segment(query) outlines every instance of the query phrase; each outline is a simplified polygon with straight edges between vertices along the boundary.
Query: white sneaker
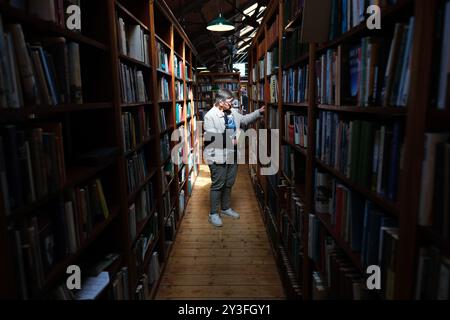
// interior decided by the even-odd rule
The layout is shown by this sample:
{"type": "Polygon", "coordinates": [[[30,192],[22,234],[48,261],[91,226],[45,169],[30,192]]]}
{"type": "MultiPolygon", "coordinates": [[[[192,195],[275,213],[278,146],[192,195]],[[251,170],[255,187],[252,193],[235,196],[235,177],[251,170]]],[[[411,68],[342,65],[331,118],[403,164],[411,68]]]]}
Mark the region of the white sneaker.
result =
{"type": "Polygon", "coordinates": [[[209,222],[216,227],[222,227],[223,223],[222,222],[221,216],[220,218],[219,214],[209,214],[209,222]]]}
{"type": "Polygon", "coordinates": [[[230,208],[226,210],[222,210],[222,215],[225,215],[233,218],[234,219],[239,219],[240,217],[239,213],[238,213],[232,209],[230,208]]]}

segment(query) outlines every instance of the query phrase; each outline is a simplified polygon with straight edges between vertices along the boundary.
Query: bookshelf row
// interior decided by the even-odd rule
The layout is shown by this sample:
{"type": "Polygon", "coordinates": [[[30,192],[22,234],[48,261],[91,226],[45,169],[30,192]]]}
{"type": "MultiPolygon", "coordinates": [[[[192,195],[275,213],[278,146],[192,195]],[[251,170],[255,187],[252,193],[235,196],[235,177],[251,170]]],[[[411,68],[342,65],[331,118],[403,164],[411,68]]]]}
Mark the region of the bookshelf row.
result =
{"type": "Polygon", "coordinates": [[[0,234],[2,238],[0,254],[8,263],[2,264],[1,298],[89,300],[121,299],[152,299],[155,294],[198,172],[195,160],[199,153],[191,146],[197,146],[196,106],[194,102],[196,51],[164,2],[102,0],[93,2],[85,0],[63,1],[50,0],[33,7],[34,1],[1,1],[0,6],[1,95],[0,100],[0,234]],[[170,157],[163,159],[158,154],[174,146],[163,124],[183,132],[182,147],[179,152],[186,160],[187,165],[178,167],[170,157]],[[80,29],[67,30],[64,15],[66,5],[77,5],[84,11],[80,29]],[[66,268],[71,265],[80,266],[84,290],[70,290],[65,286],[66,268]],[[168,176],[172,175],[173,183],[166,182],[168,176]]]}
{"type": "Polygon", "coordinates": [[[449,280],[444,275],[450,270],[448,245],[449,230],[447,157],[449,124],[444,122],[448,117],[448,45],[445,40],[449,32],[450,8],[448,1],[438,1],[429,6],[417,0],[381,1],[383,29],[368,30],[364,10],[371,1],[346,1],[321,4],[323,10],[315,10],[304,1],[271,1],[250,49],[250,110],[267,105],[265,122],[256,128],[280,129],[280,172],[273,176],[260,175],[260,165],[250,165],[250,172],[281,269],[289,270],[283,280],[292,296],[307,299],[448,299],[449,280]],[[366,267],[377,264],[382,269],[382,290],[372,291],[366,289],[366,267]],[[312,30],[311,21],[322,21],[325,15],[328,21],[328,26],[312,30]],[[430,267],[437,271],[431,278],[427,273],[430,267]],[[273,30],[273,23],[278,23],[278,35],[273,30]]]}

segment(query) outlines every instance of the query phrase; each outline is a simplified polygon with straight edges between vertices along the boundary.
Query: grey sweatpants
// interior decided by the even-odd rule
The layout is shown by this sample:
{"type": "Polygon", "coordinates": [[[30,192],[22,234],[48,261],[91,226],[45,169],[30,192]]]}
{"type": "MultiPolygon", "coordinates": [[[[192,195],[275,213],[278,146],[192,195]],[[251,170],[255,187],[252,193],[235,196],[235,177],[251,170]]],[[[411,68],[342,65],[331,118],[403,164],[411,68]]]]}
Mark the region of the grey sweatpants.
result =
{"type": "Polygon", "coordinates": [[[211,174],[211,189],[210,194],[211,210],[211,214],[218,214],[220,209],[219,207],[221,202],[221,209],[226,210],[230,208],[231,190],[235,182],[237,174],[238,166],[236,162],[235,164],[210,164],[209,166],[211,174]]]}

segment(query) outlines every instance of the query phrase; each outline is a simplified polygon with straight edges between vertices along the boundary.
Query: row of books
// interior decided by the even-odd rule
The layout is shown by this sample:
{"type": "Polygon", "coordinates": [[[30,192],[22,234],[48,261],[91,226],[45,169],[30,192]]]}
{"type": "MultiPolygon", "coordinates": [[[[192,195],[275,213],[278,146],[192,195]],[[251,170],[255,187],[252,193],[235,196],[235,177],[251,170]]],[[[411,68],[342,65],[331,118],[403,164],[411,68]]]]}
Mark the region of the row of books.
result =
{"type": "Polygon", "coordinates": [[[138,112],[123,112],[122,115],[123,140],[126,152],[133,149],[139,144],[149,139],[150,135],[150,113],[141,108],[138,112]]]}
{"type": "Polygon", "coordinates": [[[293,32],[286,35],[282,40],[282,49],[281,53],[282,65],[283,66],[293,63],[300,57],[301,57],[309,52],[309,44],[305,43],[302,43],[301,38],[301,30],[297,27],[293,32]]]}
{"type": "Polygon", "coordinates": [[[273,45],[274,43],[278,41],[279,35],[279,17],[278,13],[273,21],[273,22],[267,30],[266,34],[267,46],[269,47],[273,45]]]}
{"type": "Polygon", "coordinates": [[[120,255],[116,253],[109,253],[93,261],[82,261],[81,273],[85,276],[82,277],[80,290],[69,290],[65,281],[49,294],[49,300],[96,300],[104,298],[109,299],[117,299],[124,300],[129,299],[128,287],[129,275],[127,267],[122,267],[115,275],[108,269],[120,259],[120,255]]]}
{"type": "MultiPolygon", "coordinates": [[[[66,28],[67,26],[66,22],[70,16],[71,10],[67,11],[69,7],[74,5],[81,9],[80,0],[44,0],[40,1],[30,0],[9,0],[5,2],[8,2],[10,6],[15,8],[20,9],[27,13],[28,15],[36,17],[42,20],[52,22],[56,24],[62,28],[66,28]]],[[[81,32],[81,26],[76,25],[77,29],[69,29],[72,31],[81,32]]]]}
{"type": "Polygon", "coordinates": [[[338,113],[328,112],[321,112],[317,120],[316,143],[316,158],[337,170],[354,182],[392,201],[396,201],[401,156],[403,148],[403,136],[402,127],[399,122],[379,123],[358,120],[350,121],[339,119],[338,113]]]}
{"type": "Polygon", "coordinates": [[[12,225],[7,228],[10,238],[11,250],[17,276],[17,288],[22,299],[29,299],[36,295],[46,284],[47,277],[57,263],[63,260],[69,255],[76,253],[90,236],[95,226],[109,217],[110,213],[105,197],[101,181],[98,178],[85,186],[69,190],[65,199],[60,199],[49,204],[35,215],[27,220],[27,227],[23,230],[16,228],[12,225]]]}
{"type": "Polygon", "coordinates": [[[145,154],[143,150],[139,151],[140,152],[135,152],[127,158],[127,178],[128,194],[130,194],[148,177],[149,171],[148,162],[145,154]]]}
{"type": "Polygon", "coordinates": [[[209,93],[211,92],[213,88],[212,84],[198,84],[197,87],[197,93],[209,93]]]}
{"type": "Polygon", "coordinates": [[[229,90],[232,91],[238,91],[239,89],[240,84],[238,83],[216,83],[214,87],[216,88],[229,90]]]}
{"type": "MultiPolygon", "coordinates": [[[[140,287],[143,284],[142,281],[139,282],[136,288],[136,293],[143,294],[143,292],[148,291],[152,288],[155,282],[159,277],[160,268],[159,265],[159,255],[157,251],[150,253],[149,254],[148,262],[140,252],[147,252],[152,243],[143,243],[140,241],[136,244],[140,246],[145,246],[145,248],[136,248],[140,254],[137,254],[137,274],[141,275],[139,280],[145,280],[146,276],[149,280],[144,283],[149,285],[144,288],[144,286],[140,287]],[[157,265],[154,264],[157,263],[157,265]]],[[[148,300],[148,296],[144,298],[148,300]]],[[[138,295],[138,296],[140,300],[140,296],[138,295]]]]}
{"type": "Polygon", "coordinates": [[[130,205],[128,209],[129,216],[130,234],[130,238],[132,242],[137,236],[137,225],[146,219],[150,214],[155,206],[155,198],[153,186],[152,182],[151,182],[143,188],[136,197],[136,199],[133,204],[130,205]]]}
{"type": "Polygon", "coordinates": [[[393,237],[398,238],[398,230],[396,221],[374,206],[374,204],[355,192],[353,192],[331,177],[326,173],[316,170],[315,199],[316,212],[326,214],[330,219],[330,224],[334,231],[335,235],[343,239],[348,243],[352,250],[361,253],[361,261],[364,266],[373,265],[381,265],[383,250],[384,231],[393,237]]]}
{"type": "Polygon", "coordinates": [[[305,0],[284,0],[284,25],[282,26],[286,27],[287,26],[289,22],[293,21],[297,16],[303,9],[305,0]]]}
{"type": "Polygon", "coordinates": [[[282,92],[283,102],[288,103],[304,103],[308,101],[309,75],[309,65],[304,66],[300,66],[296,68],[292,68],[283,71],[282,92]]]}
{"type": "MultiPolygon", "coordinates": [[[[148,249],[153,245],[157,237],[159,228],[158,216],[158,212],[153,212],[142,232],[138,236],[135,246],[135,252],[137,260],[138,265],[143,264],[148,253],[148,249]]],[[[138,270],[138,274],[142,274],[145,267],[145,265],[143,269],[138,270]]]]}
{"type": "Polygon", "coordinates": [[[118,42],[119,52],[124,55],[134,59],[148,65],[150,64],[149,50],[149,46],[150,36],[140,25],[136,25],[126,24],[123,18],[119,16],[118,21],[118,42]]]}
{"type": "Polygon", "coordinates": [[[384,9],[397,3],[398,0],[376,0],[378,1],[370,0],[344,0],[336,2],[332,2],[330,17],[329,36],[329,40],[333,40],[340,35],[347,32],[362,23],[365,23],[366,17],[366,10],[371,5],[377,5],[384,9]]]}
{"type": "Polygon", "coordinates": [[[287,111],[285,114],[284,125],[285,123],[285,132],[284,139],[291,144],[297,145],[303,148],[308,148],[308,117],[292,111],[287,111]]]}
{"type": "Polygon", "coordinates": [[[171,96],[169,88],[169,83],[167,79],[163,77],[160,80],[160,88],[161,92],[160,101],[167,101],[171,100],[171,96]]]}
{"type": "Polygon", "coordinates": [[[418,222],[420,226],[431,227],[446,239],[450,238],[450,207],[449,203],[450,187],[450,170],[449,166],[450,162],[450,133],[426,133],[425,140],[424,153],[425,157],[422,164],[422,178],[418,222]]]}
{"type": "Polygon", "coordinates": [[[369,37],[363,38],[360,44],[348,47],[344,44],[335,49],[330,49],[316,61],[317,79],[318,85],[317,89],[318,103],[323,104],[339,105],[348,104],[362,106],[397,106],[406,107],[410,92],[410,73],[412,54],[412,44],[414,33],[414,17],[411,17],[409,24],[396,23],[393,39],[369,37]]]}
{"type": "Polygon", "coordinates": [[[47,123],[45,124],[38,124],[33,128],[22,128],[10,125],[0,128],[0,189],[3,195],[6,215],[9,215],[13,210],[35,202],[49,194],[58,191],[65,185],[66,173],[63,142],[62,125],[59,123],[47,123]]]}
{"type": "Polygon", "coordinates": [[[309,221],[310,225],[310,229],[314,229],[313,233],[311,237],[317,240],[314,250],[317,260],[315,264],[319,266],[319,270],[312,273],[312,295],[315,300],[366,300],[371,298],[370,293],[366,286],[366,281],[365,277],[358,269],[353,266],[351,261],[345,254],[336,244],[330,236],[326,235],[321,227],[318,219],[311,215],[309,221]]]}
{"type": "Polygon", "coordinates": [[[149,102],[149,97],[143,71],[138,69],[137,67],[129,66],[125,64],[121,63],[121,89],[122,99],[123,103],[127,104],[138,103],[145,103],[149,102]]]}
{"type": "Polygon", "coordinates": [[[177,80],[176,82],[175,80],[175,94],[176,100],[184,100],[184,83],[181,82],[177,80]]]}
{"type": "Polygon", "coordinates": [[[166,47],[158,41],[156,43],[156,50],[157,54],[156,59],[157,57],[156,63],[156,67],[159,69],[168,73],[170,72],[169,67],[169,63],[168,54],[166,50],[166,47]]]}
{"type": "Polygon", "coordinates": [[[86,185],[69,190],[68,195],[68,201],[64,203],[65,216],[67,227],[67,241],[69,254],[75,253],[89,238],[95,226],[109,218],[110,214],[110,210],[107,202],[105,196],[103,185],[100,179],[96,179],[86,185]]]}
{"type": "Polygon", "coordinates": [[[80,50],[78,43],[67,42],[65,38],[59,37],[52,37],[44,38],[38,41],[26,42],[21,24],[10,24],[3,28],[3,23],[1,15],[0,18],[0,108],[20,108],[25,106],[48,105],[55,105],[71,103],[83,103],[82,90],[82,81],[80,63],[80,50]]]}
{"type": "Polygon", "coordinates": [[[157,239],[157,235],[159,234],[158,219],[158,214],[159,213],[155,212],[137,240],[133,251],[135,256],[136,263],[137,276],[139,279],[140,275],[148,274],[149,266],[151,264],[146,264],[148,260],[149,255],[151,261],[151,254],[152,254],[149,250],[153,245],[157,239]]]}

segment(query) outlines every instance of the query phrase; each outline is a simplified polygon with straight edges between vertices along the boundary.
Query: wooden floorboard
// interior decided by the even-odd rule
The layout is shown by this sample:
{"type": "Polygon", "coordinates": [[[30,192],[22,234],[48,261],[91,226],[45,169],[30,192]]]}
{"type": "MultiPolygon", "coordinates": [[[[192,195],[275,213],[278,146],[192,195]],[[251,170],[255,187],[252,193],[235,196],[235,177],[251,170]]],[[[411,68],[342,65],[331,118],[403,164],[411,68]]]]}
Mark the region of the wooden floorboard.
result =
{"type": "Polygon", "coordinates": [[[284,295],[281,285],[263,286],[259,285],[247,286],[234,285],[220,286],[194,286],[186,285],[188,286],[176,285],[161,285],[159,291],[157,299],[160,299],[165,297],[170,298],[184,297],[201,298],[211,298],[211,297],[235,299],[244,297],[257,299],[262,298],[282,298],[284,295]]]}
{"type": "Polygon", "coordinates": [[[238,178],[232,192],[232,207],[241,214],[241,219],[235,220],[228,217],[223,217],[224,227],[216,228],[208,223],[210,178],[207,166],[202,166],[190,201],[162,279],[156,298],[161,300],[168,299],[206,300],[213,299],[221,300],[232,299],[246,300],[285,299],[283,289],[275,262],[248,173],[245,166],[240,166],[238,178]]]}

